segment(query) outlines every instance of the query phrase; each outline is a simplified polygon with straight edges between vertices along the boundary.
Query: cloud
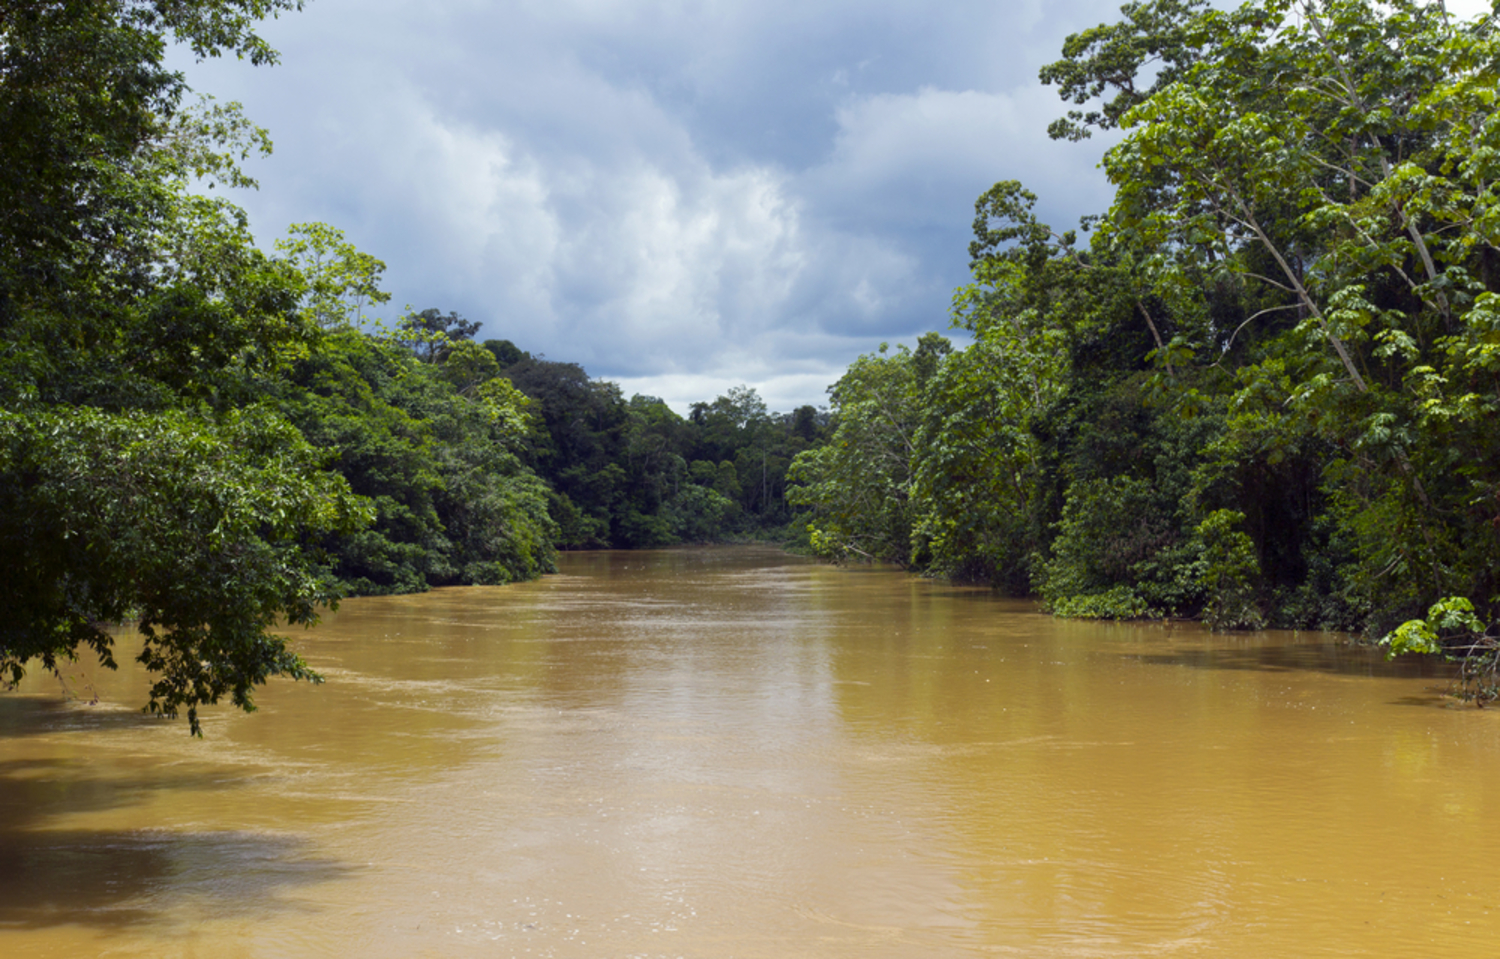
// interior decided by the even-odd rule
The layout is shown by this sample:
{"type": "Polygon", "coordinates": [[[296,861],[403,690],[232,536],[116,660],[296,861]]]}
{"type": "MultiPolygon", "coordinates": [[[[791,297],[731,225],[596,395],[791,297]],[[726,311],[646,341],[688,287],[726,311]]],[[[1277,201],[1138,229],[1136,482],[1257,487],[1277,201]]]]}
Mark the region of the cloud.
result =
{"type": "Polygon", "coordinates": [[[909,93],[850,98],[838,110],[839,131],[828,159],[802,176],[799,188],[810,208],[830,230],[878,236],[891,249],[904,252],[914,263],[904,281],[910,294],[878,332],[894,334],[902,323],[909,328],[916,312],[937,307],[926,322],[940,326],[950,290],[967,279],[967,246],[976,198],[1000,179],[1020,179],[1045,198],[1039,213],[1062,224],[1108,205],[1110,195],[1103,177],[1094,167],[1101,146],[1086,147],[1052,142],[1045,134],[1046,123],[1056,112],[1050,92],[1036,86],[1011,92],[925,88],[909,93]]]}
{"type": "Polygon", "coordinates": [[[242,198],[266,244],[292,222],[327,220],[384,261],[395,303],[454,310],[484,323],[481,337],[498,337],[685,404],[750,382],[777,407],[816,403],[849,361],[879,344],[944,328],[951,290],[966,277],[966,248],[974,198],[999,178],[1020,178],[1042,195],[1041,213],[1063,224],[1109,199],[1095,164],[1101,145],[1052,144],[1044,128],[1061,107],[1035,80],[1037,65],[1055,56],[1064,34],[1112,17],[1114,1],[944,4],[718,0],[461,2],[421,7],[385,0],[323,0],[266,27],[283,65],[266,71],[224,61],[187,67],[191,82],[226,99],[239,99],[277,138],[277,156],[253,169],[264,189],[242,198]]]}

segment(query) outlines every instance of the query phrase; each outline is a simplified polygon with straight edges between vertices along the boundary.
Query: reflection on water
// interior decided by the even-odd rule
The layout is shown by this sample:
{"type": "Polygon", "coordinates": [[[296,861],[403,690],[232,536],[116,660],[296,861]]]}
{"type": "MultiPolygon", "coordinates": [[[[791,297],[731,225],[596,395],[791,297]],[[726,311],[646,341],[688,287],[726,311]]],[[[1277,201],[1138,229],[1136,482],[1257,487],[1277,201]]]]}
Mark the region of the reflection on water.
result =
{"type": "Polygon", "coordinates": [[[0,954],[23,956],[927,956],[1492,956],[1499,925],[1492,854],[1500,845],[1500,729],[1494,712],[1452,708],[1431,665],[1392,665],[1327,635],[1214,636],[1189,625],[1104,625],[1054,621],[1025,604],[880,569],[832,569],[762,548],[567,555],[562,574],[533,584],[356,600],[299,642],[328,685],[273,684],[254,716],[211,710],[203,742],[138,713],[146,680],[136,672],[31,678],[20,693],[0,697],[0,954]]]}

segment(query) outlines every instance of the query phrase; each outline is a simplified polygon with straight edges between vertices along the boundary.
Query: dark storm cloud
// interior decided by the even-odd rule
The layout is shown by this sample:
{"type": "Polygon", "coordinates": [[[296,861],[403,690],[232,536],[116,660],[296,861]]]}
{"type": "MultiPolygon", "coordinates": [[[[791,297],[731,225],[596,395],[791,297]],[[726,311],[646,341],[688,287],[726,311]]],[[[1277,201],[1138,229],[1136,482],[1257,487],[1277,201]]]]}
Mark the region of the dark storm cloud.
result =
{"type": "Polygon", "coordinates": [[[1052,144],[1044,127],[1063,107],[1034,77],[1068,33],[1114,17],[1113,3],[806,3],[394,3],[377,0],[320,0],[266,28],[284,61],[269,71],[227,62],[188,66],[196,87],[240,101],[277,139],[277,156],[254,167],[262,192],[241,197],[265,243],[299,220],[327,220],[388,263],[387,284],[398,304],[456,310],[485,324],[480,336],[502,337],[679,404],[751,382],[776,409],[821,400],[823,389],[858,352],[944,326],[952,288],[966,279],[966,245],[974,198],[997,179],[1019,178],[1043,196],[1042,215],[1064,225],[1107,204],[1108,192],[1095,166],[1102,144],[1052,144]]]}

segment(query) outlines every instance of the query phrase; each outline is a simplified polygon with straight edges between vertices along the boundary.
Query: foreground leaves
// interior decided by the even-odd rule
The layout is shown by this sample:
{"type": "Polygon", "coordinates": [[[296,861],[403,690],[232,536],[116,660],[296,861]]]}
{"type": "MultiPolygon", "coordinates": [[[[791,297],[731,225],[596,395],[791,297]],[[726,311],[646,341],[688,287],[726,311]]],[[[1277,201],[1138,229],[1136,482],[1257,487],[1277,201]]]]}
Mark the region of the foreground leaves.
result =
{"type": "Polygon", "coordinates": [[[139,659],[156,676],[148,708],[170,717],[185,708],[192,732],[199,732],[197,707],[228,696],[237,707],[253,709],[253,689],[275,674],[317,680],[272,627],[316,622],[318,607],[336,599],[329,582],[313,573],[314,539],[322,534],[352,530],[368,520],[368,509],[338,476],[319,470],[321,458],[285,420],[260,410],[210,417],[186,411],[108,413],[84,408],[55,408],[26,414],[0,413],[0,607],[8,611],[0,636],[0,668],[14,683],[31,657],[53,670],[80,647],[93,649],[106,664],[113,664],[111,625],[133,618],[147,640],[139,659]]]}

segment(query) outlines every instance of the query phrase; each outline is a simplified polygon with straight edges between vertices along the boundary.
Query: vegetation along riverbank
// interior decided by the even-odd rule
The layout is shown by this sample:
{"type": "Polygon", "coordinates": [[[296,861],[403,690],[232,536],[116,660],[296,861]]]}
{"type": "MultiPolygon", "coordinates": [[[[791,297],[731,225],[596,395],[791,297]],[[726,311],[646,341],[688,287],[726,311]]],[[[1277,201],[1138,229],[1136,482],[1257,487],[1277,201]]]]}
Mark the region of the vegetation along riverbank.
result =
{"type": "Polygon", "coordinates": [[[624,398],[616,385],[590,379],[579,366],[532,356],[505,340],[474,341],[479,324],[437,309],[411,310],[389,327],[372,314],[390,297],[379,288],[384,264],[323,223],[298,224],[266,251],[256,244],[245,215],[214,188],[254,186],[239,164],[271,142],[234,104],[198,97],[165,57],[174,42],[203,57],[234,55],[266,67],[278,57],[256,31],[265,19],[300,9],[301,0],[93,0],[67,4],[0,2],[0,458],[0,673],[14,683],[33,659],[49,669],[83,649],[112,664],[111,625],[133,620],[147,637],[141,660],[156,676],[149,708],[173,717],[183,710],[196,733],[198,706],[225,698],[252,709],[254,687],[275,675],[317,679],[273,627],[308,623],[341,596],[516,581],[552,570],[558,548],[652,546],[760,534],[791,519],[783,494],[785,466],[826,432],[827,418],[811,406],[775,417],[748,387],[695,406],[686,420],[652,397],[624,398]]]}
{"type": "Polygon", "coordinates": [[[252,709],[254,687],[274,675],[318,679],[272,627],[308,623],[340,596],[521,580],[551,570],[558,548],[645,547],[798,530],[821,556],[878,560],[1039,596],[1061,616],[1198,616],[1219,629],[1301,625],[1384,635],[1392,651],[1465,655],[1468,691],[1493,698],[1500,584],[1500,126],[1500,37],[1491,17],[1461,21],[1437,3],[1263,0],[1224,12],[1197,0],[1129,3],[1120,21],[1075,35],[1042,74],[1073,108],[1050,131],[1086,150],[1093,131],[1117,131],[1101,160],[1116,190],[1114,204],[1073,231],[1041,223],[1025,186],[1002,180],[977,201],[970,282],[954,294],[952,320],[970,343],[960,349],[938,334],[859,358],[830,390],[830,408],[773,415],[748,387],[693,406],[688,417],[504,339],[478,339],[479,324],[432,307],[380,323],[382,263],[326,224],[299,224],[267,251],[255,245],[245,214],[206,186],[253,186],[238,164],[270,141],[235,105],[197,98],[164,58],[169,42],[270,65],[277,55],[254,30],[263,19],[300,8],[298,0],[0,4],[0,11],[0,584],[0,670],[14,681],[34,658],[48,668],[82,648],[111,661],[110,624],[133,618],[147,637],[141,660],[157,676],[149,708],[172,716],[224,698],[252,709]]]}
{"type": "Polygon", "coordinates": [[[814,547],[828,556],[872,556],[929,572],[991,581],[1017,593],[1036,592],[1060,615],[1122,618],[1192,614],[1219,628],[1274,626],[1346,629],[1384,637],[1392,651],[1447,652],[1465,659],[1467,692],[1493,699],[1500,584],[1500,200],[1499,39],[1492,16],[1464,22],[1438,3],[1254,2],[1226,12],[1192,0],[1128,4],[1122,21],[1074,35],[1041,77],[1076,107],[1050,126],[1052,136],[1086,145],[1094,131],[1119,131],[1100,159],[1116,191],[1112,205],[1074,230],[1056,230],[1033,215],[1036,197],[1017,182],[1000,182],[977,201],[970,284],[955,293],[952,319],[974,342],[961,351],[933,333],[912,349],[881,350],[859,359],[833,389],[833,441],[795,461],[793,500],[811,510],[814,547]]]}

